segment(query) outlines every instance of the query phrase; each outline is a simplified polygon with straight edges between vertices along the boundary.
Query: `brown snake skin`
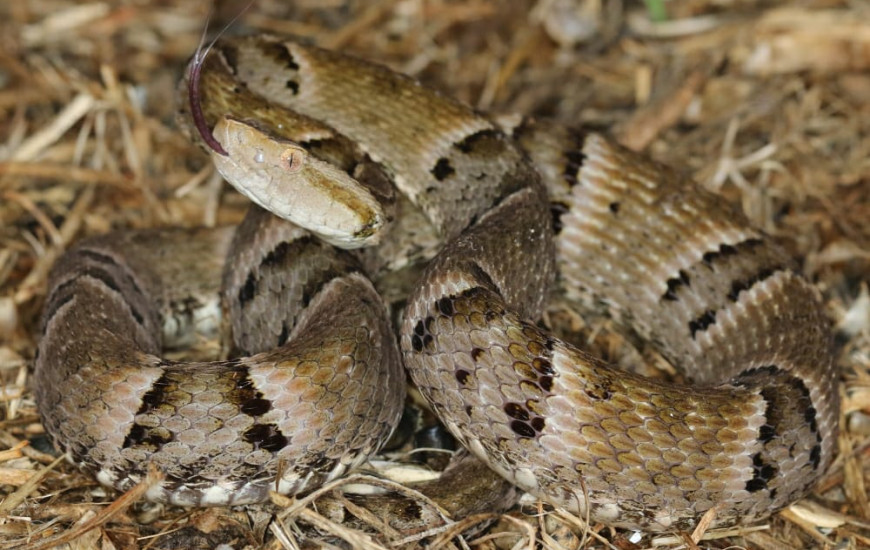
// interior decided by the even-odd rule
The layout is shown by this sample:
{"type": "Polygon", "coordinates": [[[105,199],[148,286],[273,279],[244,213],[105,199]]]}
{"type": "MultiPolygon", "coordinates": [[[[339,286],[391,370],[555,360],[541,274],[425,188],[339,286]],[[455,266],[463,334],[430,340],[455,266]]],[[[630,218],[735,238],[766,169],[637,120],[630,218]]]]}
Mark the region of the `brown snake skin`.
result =
{"type": "MultiPolygon", "coordinates": [[[[463,445],[506,479],[545,500],[609,525],[656,530],[687,529],[714,506],[717,524],[754,521],[806,495],[833,458],[838,402],[829,328],[815,289],[796,272],[784,252],[713,195],[603,137],[525,121],[506,130],[480,114],[383,67],[279,39],[259,37],[223,40],[211,53],[201,78],[205,118],[229,156],[217,160],[224,175],[252,159],[261,164],[263,151],[236,140],[235,120],[289,139],[356,178],[386,207],[376,223],[363,222],[360,234],[382,243],[354,255],[325,245],[302,230],[254,211],[231,240],[229,230],[129,232],[86,240],[61,259],[53,273],[36,370],[37,397],[46,428],[60,447],[97,474],[98,480],[124,490],[141,478],[150,460],[168,475],[149,497],[186,505],[237,504],[263,500],[269,488],[293,494],[346,472],[375,452],[398,418],[404,390],[396,346],[383,303],[361,272],[378,273],[431,256],[429,245],[414,244],[416,223],[425,216],[441,236],[439,249],[408,297],[398,341],[405,367],[438,416],[463,445]],[[657,347],[694,385],[665,383],[615,369],[535,325],[555,278],[587,307],[606,312],[657,347]],[[216,274],[225,255],[223,301],[232,314],[237,360],[179,365],[159,358],[161,324],[184,325],[195,321],[170,243],[181,238],[184,262],[216,274]],[[374,226],[397,219],[383,237],[374,226]]],[[[319,166],[303,152],[279,155],[278,169],[304,170],[319,166]]],[[[203,295],[215,295],[216,275],[200,284],[203,295]]],[[[280,202],[268,180],[261,203],[280,202]]],[[[309,229],[321,222],[305,214],[309,229]]]]}

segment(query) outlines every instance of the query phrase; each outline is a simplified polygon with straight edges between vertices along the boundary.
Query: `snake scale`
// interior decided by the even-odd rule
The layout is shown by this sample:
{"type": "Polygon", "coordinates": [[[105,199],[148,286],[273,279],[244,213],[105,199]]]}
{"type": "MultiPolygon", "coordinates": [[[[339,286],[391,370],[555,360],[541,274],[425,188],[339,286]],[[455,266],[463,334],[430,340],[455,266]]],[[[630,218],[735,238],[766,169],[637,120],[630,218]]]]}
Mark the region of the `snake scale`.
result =
{"type": "Polygon", "coordinates": [[[832,460],[839,412],[829,327],[817,294],[781,249],[718,198],[603,136],[525,119],[499,123],[380,65],[281,39],[252,37],[223,39],[210,51],[192,93],[199,122],[216,164],[226,178],[259,204],[296,223],[289,223],[254,208],[239,228],[125,231],[84,240],[65,254],[52,272],[36,366],[37,397],[46,429],[56,443],[106,484],[125,490],[141,479],[151,462],[167,476],[148,492],[149,498],[185,505],[231,505],[262,501],[270,490],[295,494],[351,470],[377,451],[398,420],[404,395],[403,365],[444,424],[464,446],[511,483],[549,502],[611,525],[657,531],[689,528],[715,506],[717,525],[760,519],[807,494],[832,460]],[[610,315],[656,347],[693,385],[667,383],[620,370],[559,339],[536,324],[554,280],[579,302],[610,315]],[[229,360],[181,364],[160,358],[160,350],[212,318],[219,292],[235,338],[229,360]],[[407,298],[397,343],[384,302],[365,274],[395,271],[430,258],[407,298]]]}

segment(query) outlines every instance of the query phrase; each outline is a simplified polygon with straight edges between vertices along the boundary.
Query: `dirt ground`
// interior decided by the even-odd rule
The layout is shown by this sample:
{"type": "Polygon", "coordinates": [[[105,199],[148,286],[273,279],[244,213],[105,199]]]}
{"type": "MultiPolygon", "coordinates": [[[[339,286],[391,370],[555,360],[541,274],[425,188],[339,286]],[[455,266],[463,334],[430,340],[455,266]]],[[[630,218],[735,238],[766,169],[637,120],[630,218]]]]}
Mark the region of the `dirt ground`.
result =
{"type": "MultiPolygon", "coordinates": [[[[207,157],[183,137],[174,124],[174,87],[197,44],[208,14],[208,3],[196,0],[25,0],[0,3],[0,404],[0,548],[215,548],[298,548],[326,544],[362,548],[435,546],[485,548],[758,548],[870,548],[870,508],[866,486],[870,472],[870,75],[870,3],[863,0],[781,2],[757,0],[616,1],[574,0],[339,0],[257,1],[230,32],[289,35],[392,66],[487,112],[533,114],[611,132],[619,141],[687,174],[741,208],[753,222],[783,243],[823,294],[835,331],[842,390],[842,416],[838,458],[814,494],[757,526],[664,535],[638,534],[592,525],[531,503],[498,519],[490,529],[459,539],[450,524],[396,542],[322,523],[313,508],[293,508],[287,499],[244,510],[184,510],[141,502],[135,491],[122,495],[106,490],[65,462],[59,462],[44,437],[29,383],[47,272],[62,250],[79,238],[120,228],[229,224],[241,220],[247,202],[215,176],[207,157]],[[311,539],[310,525],[327,534],[311,539]]],[[[211,28],[220,28],[246,3],[226,0],[213,13],[211,28]]],[[[596,347],[606,349],[623,341],[595,329],[596,347]]]]}

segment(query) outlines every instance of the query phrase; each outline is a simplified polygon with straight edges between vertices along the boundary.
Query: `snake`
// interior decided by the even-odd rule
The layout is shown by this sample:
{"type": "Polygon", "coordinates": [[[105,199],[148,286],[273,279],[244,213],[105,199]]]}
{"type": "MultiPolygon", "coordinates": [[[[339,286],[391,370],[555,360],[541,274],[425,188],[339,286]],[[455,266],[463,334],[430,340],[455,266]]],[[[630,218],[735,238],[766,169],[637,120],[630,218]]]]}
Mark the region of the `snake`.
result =
{"type": "Polygon", "coordinates": [[[58,447],[105,485],[128,490],[155,465],[165,476],[146,492],[149,499],[187,506],[238,505],[264,501],[271,492],[302,494],[361,465],[380,448],[400,417],[407,373],[443,424],[470,453],[511,484],[551,504],[607,525],[652,531],[690,529],[712,509],[716,526],[757,521],[807,495],[833,460],[839,409],[830,325],[819,295],[784,249],[726,202],[676,171],[622,147],[602,133],[526,117],[490,117],[384,66],[280,37],[222,37],[206,56],[196,56],[181,89],[183,127],[200,140],[225,178],[257,204],[239,227],[127,230],[81,240],[59,259],[50,277],[35,370],[36,395],[44,426],[58,447]],[[653,378],[614,366],[550,332],[539,321],[554,288],[595,314],[604,314],[649,345],[677,369],[676,382],[653,378]],[[223,360],[182,362],[164,359],[160,351],[214,328],[233,337],[223,360]],[[396,324],[382,288],[395,272],[407,274],[396,324]]]}

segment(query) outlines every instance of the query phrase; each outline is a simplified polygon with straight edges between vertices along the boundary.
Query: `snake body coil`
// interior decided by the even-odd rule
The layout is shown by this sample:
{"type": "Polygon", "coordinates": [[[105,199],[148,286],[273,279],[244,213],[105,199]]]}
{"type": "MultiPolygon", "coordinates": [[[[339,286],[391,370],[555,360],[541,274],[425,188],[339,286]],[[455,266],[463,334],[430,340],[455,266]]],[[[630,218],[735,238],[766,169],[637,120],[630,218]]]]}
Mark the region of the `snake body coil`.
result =
{"type": "MultiPolygon", "coordinates": [[[[581,134],[524,121],[505,134],[502,128],[466,107],[386,68],[279,39],[245,38],[220,42],[201,76],[206,119],[228,156],[217,161],[230,180],[275,156],[277,171],[312,172],[315,198],[333,196],[318,160],[337,166],[388,207],[346,223],[354,242],[327,231],[330,241],[350,247],[382,239],[378,248],[352,255],[319,244],[305,232],[257,213],[237,232],[224,277],[224,298],[232,310],[240,360],[179,366],[157,358],[160,315],[149,302],[172,304],[181,291],[167,288],[169,258],[139,257],[130,247],[147,246],[141,233],[93,239],[72,250],[54,271],[37,367],[38,398],[46,427],[56,441],[108,483],[123,489],[142,477],[145,461],[154,461],[169,477],[151,496],[185,504],[242,503],[262,498],[269,487],[292,493],[349,469],[375,451],[397,417],[403,393],[396,352],[382,303],[360,271],[393,266],[428,251],[407,242],[407,218],[423,217],[440,233],[442,244],[408,299],[398,342],[405,366],[442,421],[467,448],[516,485],[545,499],[612,525],[658,530],[688,528],[715,505],[719,524],[761,518],[805,495],[832,459],[837,419],[837,399],[828,325],[815,290],[792,269],[786,254],[734,212],[684,179],[593,133],[581,134]],[[607,312],[658,347],[695,386],[667,384],[615,369],[534,325],[557,272],[559,281],[585,303],[607,312]],[[394,214],[379,166],[401,195],[394,229],[380,236],[394,214]],[[257,132],[269,130],[280,137],[257,144],[257,132]],[[280,462],[293,465],[276,483],[280,462]]],[[[203,260],[186,251],[184,261],[216,265],[227,251],[228,232],[203,232],[203,260]]],[[[260,205],[291,208],[270,176],[249,193],[260,205]]],[[[314,231],[330,221],[303,207],[294,220],[314,231]]]]}

